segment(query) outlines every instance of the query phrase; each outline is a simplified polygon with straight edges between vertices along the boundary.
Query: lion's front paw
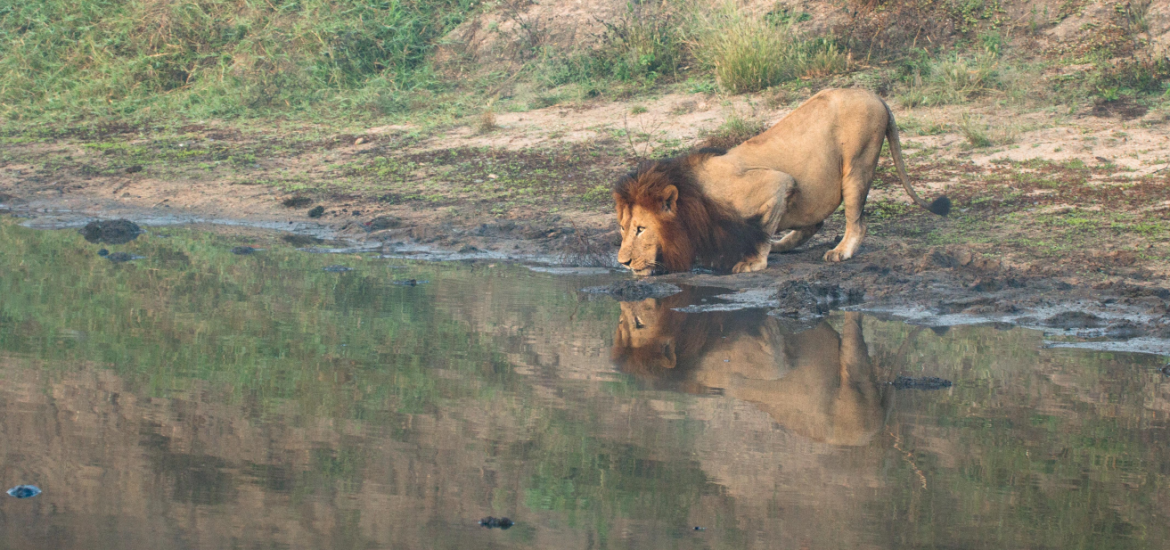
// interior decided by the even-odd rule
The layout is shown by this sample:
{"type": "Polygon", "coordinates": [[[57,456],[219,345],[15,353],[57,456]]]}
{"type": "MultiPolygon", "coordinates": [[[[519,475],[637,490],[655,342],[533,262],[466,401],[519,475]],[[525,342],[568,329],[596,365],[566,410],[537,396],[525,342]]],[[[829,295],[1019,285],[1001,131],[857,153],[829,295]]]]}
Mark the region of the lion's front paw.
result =
{"type": "Polygon", "coordinates": [[[847,260],[853,255],[843,250],[839,250],[835,248],[825,253],[824,260],[830,262],[839,262],[847,260]]]}
{"type": "Polygon", "coordinates": [[[766,259],[763,261],[758,261],[754,259],[750,259],[737,263],[732,269],[732,273],[738,274],[739,273],[748,273],[757,271],[761,271],[766,268],[767,264],[766,259]]]}

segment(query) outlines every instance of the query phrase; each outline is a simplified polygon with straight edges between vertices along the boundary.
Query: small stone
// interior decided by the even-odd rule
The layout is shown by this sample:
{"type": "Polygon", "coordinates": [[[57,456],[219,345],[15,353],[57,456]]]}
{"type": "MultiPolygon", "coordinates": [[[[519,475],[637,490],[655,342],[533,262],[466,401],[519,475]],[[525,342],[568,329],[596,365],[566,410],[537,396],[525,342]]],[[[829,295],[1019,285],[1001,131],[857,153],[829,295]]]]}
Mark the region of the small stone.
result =
{"type": "Polygon", "coordinates": [[[141,172],[144,168],[140,165],[135,165],[128,167],[124,170],[127,174],[131,174],[141,172]]]}
{"type": "Polygon", "coordinates": [[[308,211],[308,216],[311,218],[320,218],[324,213],[326,209],[322,206],[318,206],[308,211]]]}
{"type": "Polygon", "coordinates": [[[363,138],[359,137],[354,142],[354,146],[362,145],[362,144],[366,142],[367,141],[363,138]]]}
{"type": "Polygon", "coordinates": [[[97,254],[102,257],[108,256],[110,253],[107,249],[103,248],[99,250],[97,254]]]}

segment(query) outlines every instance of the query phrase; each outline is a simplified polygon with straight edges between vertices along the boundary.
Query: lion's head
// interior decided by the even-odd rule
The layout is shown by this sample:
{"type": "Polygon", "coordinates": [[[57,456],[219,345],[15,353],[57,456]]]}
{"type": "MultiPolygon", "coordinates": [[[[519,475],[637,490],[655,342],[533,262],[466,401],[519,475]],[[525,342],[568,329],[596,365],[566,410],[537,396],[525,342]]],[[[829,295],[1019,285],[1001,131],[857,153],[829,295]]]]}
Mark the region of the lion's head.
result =
{"type": "Polygon", "coordinates": [[[621,370],[638,374],[664,372],[675,368],[678,359],[675,332],[684,315],[667,307],[659,299],[648,299],[637,302],[620,302],[621,312],[618,325],[614,337],[613,358],[621,370]]]}
{"type": "Polygon", "coordinates": [[[720,155],[722,151],[706,149],[680,158],[642,163],[637,170],[620,179],[614,186],[613,192],[622,239],[618,260],[640,277],[670,271],[689,271],[696,260],[715,269],[727,269],[743,258],[756,252],[758,245],[769,239],[758,218],[744,219],[733,212],[729,207],[706,196],[694,177],[694,167],[712,156],[720,155]]]}

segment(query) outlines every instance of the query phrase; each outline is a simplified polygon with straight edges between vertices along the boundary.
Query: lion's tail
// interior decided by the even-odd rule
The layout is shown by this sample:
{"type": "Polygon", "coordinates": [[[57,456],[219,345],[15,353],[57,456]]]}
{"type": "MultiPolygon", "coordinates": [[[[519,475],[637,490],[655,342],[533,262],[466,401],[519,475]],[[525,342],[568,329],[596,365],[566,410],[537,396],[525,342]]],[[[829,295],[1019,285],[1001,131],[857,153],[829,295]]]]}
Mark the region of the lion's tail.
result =
{"type": "Polygon", "coordinates": [[[951,207],[951,200],[945,196],[941,196],[928,204],[916,193],[909,183],[902,156],[898,130],[893,114],[888,105],[883,102],[888,114],[888,121],[886,131],[886,135],[899,177],[904,188],[915,203],[935,214],[942,216],[948,215],[951,207]]]}

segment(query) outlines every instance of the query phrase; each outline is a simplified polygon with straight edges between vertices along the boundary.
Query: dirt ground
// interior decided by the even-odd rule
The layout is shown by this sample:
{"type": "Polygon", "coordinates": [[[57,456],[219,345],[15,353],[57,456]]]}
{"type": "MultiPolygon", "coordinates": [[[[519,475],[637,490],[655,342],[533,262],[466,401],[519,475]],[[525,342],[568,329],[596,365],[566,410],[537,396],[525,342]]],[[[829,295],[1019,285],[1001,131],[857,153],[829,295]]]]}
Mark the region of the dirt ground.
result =
{"type": "MultiPolygon", "coordinates": [[[[677,153],[699,143],[730,117],[775,122],[805,98],[750,95],[729,100],[707,95],[678,93],[632,102],[591,102],[495,115],[494,119],[435,131],[405,126],[374,127],[341,133],[318,127],[238,126],[211,122],[176,128],[111,127],[88,133],[0,137],[0,209],[32,218],[175,220],[233,220],[298,231],[324,228],[339,238],[383,243],[388,251],[426,250],[581,265],[611,265],[619,241],[608,186],[641,157],[677,153]]],[[[1170,354],[1170,347],[1150,340],[1170,336],[1170,129],[1168,113],[1115,104],[1071,114],[1064,110],[1011,111],[987,104],[896,110],[912,183],[928,199],[945,192],[956,204],[950,218],[939,218],[911,206],[884,157],[868,205],[869,233],[857,257],[843,264],[826,264],[819,258],[844,229],[838,213],[810,243],[794,253],[772,256],[766,272],[740,276],[692,274],[670,276],[673,280],[745,290],[781,314],[800,316],[857,302],[929,324],[981,321],[1048,327],[1075,340],[1131,342],[1130,348],[1170,354]],[[975,147],[962,128],[977,124],[994,144],[975,147]],[[1067,311],[1089,312],[1089,316],[1067,317],[1067,311]]]]}

